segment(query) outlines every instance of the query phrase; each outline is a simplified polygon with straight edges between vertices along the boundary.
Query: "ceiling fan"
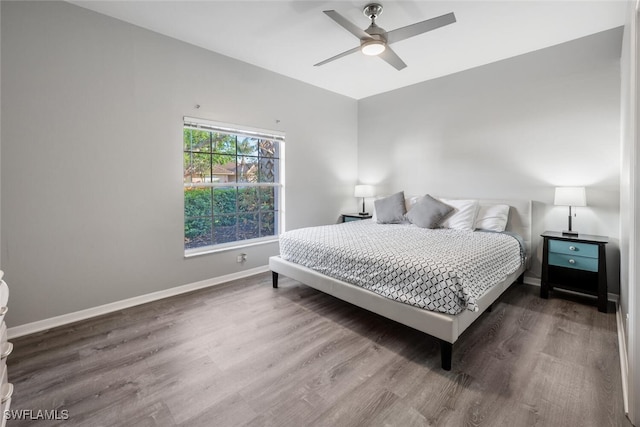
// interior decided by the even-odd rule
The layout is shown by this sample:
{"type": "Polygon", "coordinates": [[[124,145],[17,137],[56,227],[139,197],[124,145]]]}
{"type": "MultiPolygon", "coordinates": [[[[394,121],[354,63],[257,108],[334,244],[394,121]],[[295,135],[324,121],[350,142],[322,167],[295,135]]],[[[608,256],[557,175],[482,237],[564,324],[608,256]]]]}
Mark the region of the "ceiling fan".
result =
{"type": "Polygon", "coordinates": [[[383,8],[381,4],[373,3],[365,6],[363,12],[372,22],[366,30],[361,29],[334,10],[327,10],[323,12],[341,26],[360,39],[360,46],[351,49],[316,64],[313,66],[320,66],[360,50],[366,55],[378,56],[399,71],[407,66],[391,48],[390,44],[439,28],[457,22],[454,13],[450,13],[403,27],[387,32],[376,24],[376,20],[382,12],[383,8]]]}

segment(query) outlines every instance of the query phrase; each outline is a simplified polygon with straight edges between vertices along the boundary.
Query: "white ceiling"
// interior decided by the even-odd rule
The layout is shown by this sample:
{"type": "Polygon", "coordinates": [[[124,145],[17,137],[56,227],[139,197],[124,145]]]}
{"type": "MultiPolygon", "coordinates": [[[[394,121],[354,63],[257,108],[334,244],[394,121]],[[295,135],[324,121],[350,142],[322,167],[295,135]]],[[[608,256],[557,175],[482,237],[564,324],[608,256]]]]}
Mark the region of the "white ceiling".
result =
{"type": "Polygon", "coordinates": [[[455,12],[457,23],[396,43],[391,46],[408,66],[399,72],[379,58],[365,56],[358,52],[319,67],[314,64],[358,45],[358,39],[339,26],[321,11],[333,9],[363,29],[370,23],[361,11],[368,1],[315,1],[297,0],[277,1],[70,1],[75,4],[189,43],[355,99],[362,98],[533,51],[620,26],[625,22],[626,2],[622,0],[586,1],[579,0],[557,1],[544,0],[462,1],[381,1],[385,10],[376,22],[388,31],[450,12],[455,12]]]}

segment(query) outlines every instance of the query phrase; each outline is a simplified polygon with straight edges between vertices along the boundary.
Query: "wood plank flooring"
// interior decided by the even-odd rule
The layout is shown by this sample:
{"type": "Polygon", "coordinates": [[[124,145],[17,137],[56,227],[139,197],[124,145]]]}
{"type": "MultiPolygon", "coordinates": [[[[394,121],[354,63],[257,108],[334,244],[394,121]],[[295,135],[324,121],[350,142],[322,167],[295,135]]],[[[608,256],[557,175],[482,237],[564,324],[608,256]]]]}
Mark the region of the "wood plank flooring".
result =
{"type": "Polygon", "coordinates": [[[631,426],[623,412],[615,313],[600,313],[595,306],[561,298],[539,299],[537,287],[516,284],[454,344],[452,372],[441,371],[438,342],[426,335],[350,305],[280,275],[280,289],[271,289],[270,272],[219,286],[139,306],[14,340],[14,353],[8,358],[10,378],[15,387],[12,409],[39,410],[68,410],[69,420],[48,421],[10,420],[8,425],[123,426],[596,426],[631,426]]]}

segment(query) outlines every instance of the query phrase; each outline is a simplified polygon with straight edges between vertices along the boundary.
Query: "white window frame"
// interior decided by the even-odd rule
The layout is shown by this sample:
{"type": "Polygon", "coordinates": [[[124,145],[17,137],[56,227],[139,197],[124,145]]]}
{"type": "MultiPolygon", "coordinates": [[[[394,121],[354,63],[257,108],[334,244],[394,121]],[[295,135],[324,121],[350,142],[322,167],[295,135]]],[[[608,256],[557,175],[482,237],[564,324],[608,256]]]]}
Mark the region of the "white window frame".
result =
{"type": "MultiPolygon", "coordinates": [[[[271,243],[277,241],[284,230],[284,219],[285,193],[284,189],[285,141],[285,133],[278,131],[225,123],[184,116],[182,130],[188,127],[208,131],[262,139],[269,139],[278,141],[279,145],[279,178],[278,182],[260,182],[256,183],[242,182],[223,182],[183,183],[183,204],[184,202],[184,188],[233,187],[276,187],[280,189],[275,209],[276,213],[275,231],[273,236],[269,236],[210,245],[196,248],[184,249],[185,258],[242,248],[271,243]]],[[[185,223],[184,210],[183,205],[183,231],[185,223]]]]}

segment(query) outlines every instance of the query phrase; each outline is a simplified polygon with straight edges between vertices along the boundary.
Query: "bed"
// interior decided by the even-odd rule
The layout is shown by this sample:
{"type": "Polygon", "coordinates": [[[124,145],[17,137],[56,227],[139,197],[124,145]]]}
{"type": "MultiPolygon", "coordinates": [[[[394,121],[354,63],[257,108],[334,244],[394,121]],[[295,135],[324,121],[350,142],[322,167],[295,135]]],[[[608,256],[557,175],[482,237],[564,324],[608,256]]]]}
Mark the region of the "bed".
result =
{"type": "MultiPolygon", "coordinates": [[[[520,261],[517,265],[504,253],[504,259],[493,260],[486,254],[490,252],[502,253],[498,245],[481,254],[452,256],[450,246],[445,246],[440,259],[435,258],[432,251],[426,251],[424,264],[437,265],[437,270],[447,278],[451,275],[460,285],[453,286],[452,297],[445,295],[443,289],[437,289],[426,297],[418,298],[414,288],[423,289],[423,284],[434,275],[429,271],[414,267],[416,254],[409,249],[413,241],[424,237],[412,237],[411,224],[377,224],[373,219],[285,232],[285,243],[281,237],[281,255],[269,258],[274,289],[278,287],[278,275],[282,274],[313,288],[437,338],[440,344],[442,369],[451,371],[453,346],[462,333],[491,306],[507,288],[517,281],[521,282],[529,264],[531,243],[531,202],[512,200],[481,200],[479,206],[488,206],[501,204],[509,206],[505,233],[475,231],[433,230],[434,241],[428,245],[436,249],[446,241],[454,242],[459,241],[461,245],[483,246],[495,238],[514,248],[512,241],[518,242],[520,261]],[[313,253],[314,261],[307,266],[290,251],[289,246],[300,247],[296,249],[313,253]],[[396,275],[412,275],[418,284],[410,288],[406,285],[396,285],[396,275]],[[403,245],[377,244],[387,234],[396,233],[403,245]],[[404,273],[384,272],[392,264],[408,264],[404,273]],[[331,246],[337,240],[348,241],[348,249],[338,250],[331,246]],[[375,261],[368,261],[368,253],[381,251],[381,257],[375,261]],[[317,247],[328,244],[329,249],[319,255],[317,247]],[[471,267],[471,258],[477,258],[477,267],[471,267]],[[447,300],[444,304],[433,304],[435,299],[447,300]],[[341,273],[337,266],[352,266],[341,273]],[[381,271],[374,272],[370,269],[379,264],[381,271]],[[403,287],[404,295],[398,293],[398,287],[403,287]],[[324,258],[325,265],[316,261],[324,258]],[[282,248],[287,245],[287,254],[282,248]]],[[[466,254],[466,249],[459,251],[466,254]]]]}

